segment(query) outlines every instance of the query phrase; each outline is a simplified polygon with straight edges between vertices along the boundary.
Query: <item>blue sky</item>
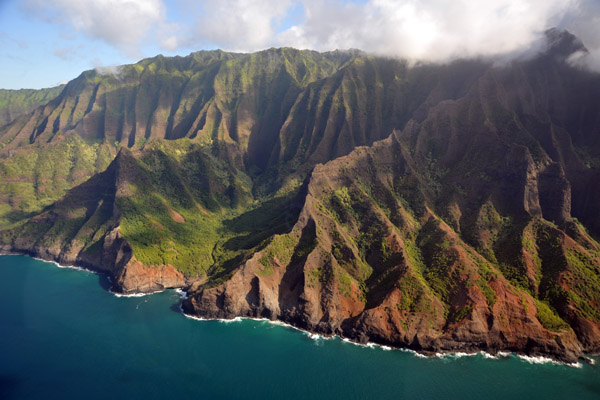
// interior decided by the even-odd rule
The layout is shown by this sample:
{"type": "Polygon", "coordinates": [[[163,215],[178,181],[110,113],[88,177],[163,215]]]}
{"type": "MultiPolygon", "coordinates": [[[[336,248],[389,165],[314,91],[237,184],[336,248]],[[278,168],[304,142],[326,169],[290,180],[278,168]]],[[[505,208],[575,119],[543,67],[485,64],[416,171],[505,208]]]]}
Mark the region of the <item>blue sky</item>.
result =
{"type": "Polygon", "coordinates": [[[281,0],[0,0],[0,87],[9,89],[50,87],[74,78],[84,70],[130,63],[159,54],[170,55],[186,55],[195,50],[219,48],[227,50],[248,52],[273,47],[287,46],[325,50],[359,48],[373,53],[436,62],[467,56],[492,56],[525,51],[538,42],[545,29],[556,26],[566,28],[580,36],[591,51],[590,65],[600,66],[600,0],[281,0]]]}
{"type": "MultiPolygon", "coordinates": [[[[145,40],[139,43],[139,54],[132,54],[98,37],[84,33],[70,25],[44,20],[27,9],[22,2],[11,0],[0,0],[0,57],[2,61],[0,69],[0,88],[14,89],[52,87],[77,77],[82,71],[101,66],[110,66],[132,63],[142,58],[149,57],[159,54],[172,55],[185,55],[196,49],[182,47],[172,50],[161,47],[157,41],[145,40]]],[[[174,20],[185,21],[176,6],[169,6],[167,10],[174,20]]]]}

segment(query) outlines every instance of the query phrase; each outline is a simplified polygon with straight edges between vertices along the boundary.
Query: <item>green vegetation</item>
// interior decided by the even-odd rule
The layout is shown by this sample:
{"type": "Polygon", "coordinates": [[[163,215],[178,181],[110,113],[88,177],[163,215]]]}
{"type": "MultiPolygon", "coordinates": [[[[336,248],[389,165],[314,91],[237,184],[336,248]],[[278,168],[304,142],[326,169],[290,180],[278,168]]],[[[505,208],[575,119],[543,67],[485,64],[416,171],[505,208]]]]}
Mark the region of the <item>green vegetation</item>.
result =
{"type": "Polygon", "coordinates": [[[402,294],[401,301],[397,306],[398,309],[407,312],[424,312],[429,311],[430,305],[430,301],[426,298],[424,286],[420,279],[409,275],[405,275],[399,280],[398,287],[402,294]]]}
{"type": "MultiPolygon", "coordinates": [[[[213,275],[227,274],[230,261],[246,257],[268,237],[290,229],[294,211],[287,207],[295,193],[270,198],[254,204],[250,190],[250,180],[242,173],[216,160],[207,148],[184,140],[175,142],[160,141],[153,143],[139,160],[131,159],[127,167],[129,178],[125,196],[117,198],[117,206],[122,214],[121,229],[123,235],[132,245],[135,257],[146,265],[173,265],[187,275],[206,274],[210,267],[213,275]]],[[[269,242],[261,259],[267,275],[276,261],[284,265],[290,262],[294,249],[295,240],[289,235],[275,235],[269,242]]]]}
{"type": "Polygon", "coordinates": [[[466,318],[466,317],[472,313],[473,307],[472,305],[466,305],[464,306],[459,308],[451,315],[450,320],[454,323],[459,322],[466,318]]]}
{"type": "Polygon", "coordinates": [[[565,257],[569,267],[570,277],[566,282],[572,287],[566,293],[568,300],[576,305],[579,314],[585,318],[597,321],[600,321],[600,291],[600,267],[598,258],[594,259],[589,255],[583,252],[568,248],[564,250],[565,257]]]}
{"type": "MultiPolygon", "coordinates": [[[[263,255],[259,260],[264,267],[263,274],[268,275],[272,274],[273,269],[276,265],[276,263],[282,266],[286,266],[291,262],[297,240],[290,234],[285,234],[283,235],[275,235],[270,241],[266,248],[262,251],[263,255]]],[[[302,252],[305,253],[306,249],[302,252]]]]}
{"type": "Polygon", "coordinates": [[[58,96],[64,88],[64,84],[51,88],[37,90],[31,89],[12,90],[0,89],[0,127],[10,122],[19,116],[33,111],[34,109],[47,103],[58,96]]]}
{"type": "Polygon", "coordinates": [[[536,317],[545,328],[552,331],[558,331],[569,327],[569,325],[557,315],[555,311],[546,303],[539,300],[535,300],[536,310],[537,308],[536,317]]]}
{"type": "Polygon", "coordinates": [[[105,170],[116,153],[116,149],[108,143],[87,142],[76,135],[70,135],[62,140],[47,144],[36,144],[29,148],[16,150],[11,158],[0,159],[0,192],[5,194],[0,200],[0,225],[4,227],[11,227],[59,199],[70,189],[88,179],[91,175],[105,170]]]}
{"type": "MultiPolygon", "coordinates": [[[[450,325],[468,318],[484,297],[490,312],[505,322],[511,317],[498,310],[506,309],[493,288],[519,296],[526,312],[534,298],[540,323],[556,332],[578,317],[600,322],[600,245],[592,238],[599,221],[589,206],[598,200],[595,190],[583,193],[581,187],[595,184],[598,156],[597,144],[587,134],[596,114],[569,116],[570,107],[561,118],[538,118],[526,109],[546,116],[545,102],[562,111],[555,99],[529,105],[529,93],[520,97],[519,111],[504,96],[514,92],[506,76],[480,62],[442,66],[416,65],[368,56],[355,51],[322,53],[284,48],[243,55],[212,50],[174,58],[159,56],[107,73],[89,70],[71,82],[55,102],[50,91],[18,94],[21,100],[4,101],[0,90],[0,112],[13,103],[21,112],[45,101],[47,105],[0,128],[0,242],[20,241],[99,257],[105,235],[117,226],[139,261],[150,266],[171,265],[189,276],[206,276],[211,287],[226,281],[239,266],[258,253],[258,274],[263,277],[304,269],[307,286],[362,300],[369,309],[385,304],[404,329],[419,318],[434,330],[441,311],[450,325]],[[568,204],[560,205],[540,177],[552,163],[562,181],[578,174],[578,182],[571,182],[573,212],[585,220],[545,221],[551,215],[569,215],[568,204]],[[550,142],[561,159],[548,152],[550,142]],[[121,149],[113,168],[106,169],[121,149]],[[560,132],[545,120],[561,126],[560,132]],[[482,96],[471,96],[475,87],[482,96]]],[[[563,79],[560,71],[533,71],[530,77],[524,65],[518,78],[528,92],[539,83],[563,79]]],[[[570,84],[544,93],[544,97],[569,92],[570,84]]]]}
{"type": "Polygon", "coordinates": [[[495,292],[488,284],[484,279],[478,279],[476,282],[482,293],[486,299],[489,308],[492,309],[496,301],[496,294],[495,292]]]}
{"type": "Polygon", "coordinates": [[[352,297],[352,279],[349,274],[348,274],[342,269],[338,269],[337,272],[338,289],[342,295],[348,297],[352,297]]]}
{"type": "Polygon", "coordinates": [[[457,256],[456,252],[452,247],[452,243],[438,226],[438,222],[430,221],[423,228],[420,233],[417,241],[418,245],[421,250],[425,267],[423,275],[429,285],[446,303],[449,302],[450,290],[453,284],[451,277],[453,273],[451,268],[457,260],[457,256]]]}

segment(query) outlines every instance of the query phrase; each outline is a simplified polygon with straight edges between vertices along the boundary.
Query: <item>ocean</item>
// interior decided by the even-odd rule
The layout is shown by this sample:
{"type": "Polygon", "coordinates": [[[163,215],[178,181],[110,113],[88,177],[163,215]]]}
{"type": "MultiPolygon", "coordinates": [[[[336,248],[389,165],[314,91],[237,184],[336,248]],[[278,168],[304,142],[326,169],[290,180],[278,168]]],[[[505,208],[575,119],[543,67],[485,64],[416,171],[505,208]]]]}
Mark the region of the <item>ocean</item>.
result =
{"type": "Polygon", "coordinates": [[[180,310],[180,294],[172,290],[141,297],[118,297],[108,291],[110,283],[106,277],[86,271],[65,268],[23,256],[0,256],[0,399],[349,399],[600,399],[600,359],[593,365],[582,363],[576,367],[533,359],[527,360],[511,355],[495,358],[484,354],[425,358],[408,351],[355,345],[336,338],[326,339],[267,321],[243,320],[231,322],[201,321],[185,317],[180,310]]]}

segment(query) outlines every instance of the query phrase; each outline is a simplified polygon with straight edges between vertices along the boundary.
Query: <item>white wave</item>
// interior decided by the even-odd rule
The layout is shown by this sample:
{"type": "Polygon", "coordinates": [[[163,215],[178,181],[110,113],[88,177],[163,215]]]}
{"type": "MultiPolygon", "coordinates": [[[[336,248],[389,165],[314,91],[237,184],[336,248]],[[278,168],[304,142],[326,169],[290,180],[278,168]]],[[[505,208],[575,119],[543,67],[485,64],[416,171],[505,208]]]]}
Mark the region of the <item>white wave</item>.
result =
{"type": "Polygon", "coordinates": [[[495,355],[488,353],[484,351],[479,352],[479,353],[483,358],[488,359],[492,359],[497,360],[501,358],[500,353],[499,353],[495,355]]]}
{"type": "Polygon", "coordinates": [[[198,321],[209,321],[209,320],[204,318],[191,315],[188,314],[182,311],[184,310],[180,308],[181,310],[183,315],[187,318],[198,321]]]}
{"type": "Polygon", "coordinates": [[[478,353],[455,352],[449,352],[447,353],[435,353],[435,357],[440,358],[452,358],[456,359],[464,357],[471,357],[477,355],[478,353]]]}
{"type": "Polygon", "coordinates": [[[162,290],[152,292],[144,293],[134,293],[128,294],[113,292],[111,287],[108,291],[116,297],[131,298],[143,297],[162,292],[162,290]]]}
{"type": "Polygon", "coordinates": [[[510,357],[512,353],[508,352],[504,352],[500,351],[496,353],[496,355],[489,353],[485,351],[481,351],[477,354],[480,354],[483,358],[488,359],[498,360],[510,357]]]}
{"type": "Polygon", "coordinates": [[[176,288],[175,291],[179,296],[181,299],[182,300],[186,300],[188,297],[187,292],[180,288],[176,288]]]}
{"type": "Polygon", "coordinates": [[[539,357],[533,356],[529,356],[525,355],[517,354],[517,357],[531,364],[547,364],[549,363],[554,364],[558,364],[558,363],[551,359],[546,357],[538,356],[539,357]]]}
{"type": "MultiPolygon", "coordinates": [[[[379,348],[385,351],[390,351],[396,349],[390,346],[382,345],[371,342],[364,343],[359,343],[350,339],[335,335],[327,336],[305,330],[278,320],[272,320],[264,318],[244,317],[236,317],[232,319],[217,319],[205,318],[189,315],[184,312],[180,303],[180,310],[185,317],[199,321],[209,321],[214,320],[225,323],[239,322],[245,320],[249,320],[266,323],[293,329],[301,332],[305,334],[311,339],[316,341],[323,340],[329,340],[334,338],[338,338],[343,342],[365,348],[379,348]]],[[[495,356],[489,353],[482,351],[474,353],[458,352],[439,353],[429,356],[407,348],[397,348],[397,350],[410,353],[419,358],[429,359],[430,358],[451,358],[456,359],[464,357],[471,357],[480,354],[483,358],[490,359],[498,359],[510,356],[513,353],[500,351],[495,356]]],[[[524,355],[516,355],[528,362],[537,364],[550,363],[560,365],[566,365],[577,368],[583,367],[580,363],[569,364],[561,363],[546,357],[532,357],[524,355]]]]}
{"type": "Polygon", "coordinates": [[[575,368],[582,368],[582,364],[578,362],[576,363],[565,363],[557,361],[547,357],[539,356],[529,356],[520,354],[516,354],[517,357],[531,364],[545,364],[560,365],[564,365],[575,368]]]}
{"type": "Polygon", "coordinates": [[[256,320],[265,322],[271,325],[278,326],[287,327],[298,330],[302,331],[302,330],[289,324],[283,322],[278,320],[260,319],[256,319],[256,320]]]}
{"type": "Polygon", "coordinates": [[[365,346],[359,343],[355,342],[354,342],[347,338],[341,338],[342,341],[346,343],[360,346],[365,346]]]}
{"type": "Polygon", "coordinates": [[[61,269],[70,269],[74,270],[87,272],[95,274],[98,274],[98,272],[82,267],[74,265],[64,265],[59,263],[55,261],[46,260],[36,257],[31,257],[32,259],[48,263],[50,263],[61,269]]]}
{"type": "Polygon", "coordinates": [[[373,349],[376,348],[380,348],[384,350],[392,350],[391,346],[386,346],[371,342],[364,343],[360,343],[347,338],[341,338],[342,341],[356,346],[373,349]]]}
{"type": "Polygon", "coordinates": [[[219,322],[226,323],[241,322],[242,320],[242,318],[240,317],[236,317],[232,319],[214,319],[219,322]]]}
{"type": "Polygon", "coordinates": [[[316,333],[299,328],[292,325],[279,320],[273,320],[265,318],[247,317],[237,317],[236,321],[237,320],[249,320],[266,323],[270,325],[283,327],[293,329],[303,333],[313,340],[329,340],[334,338],[336,336],[327,336],[316,333]]]}
{"type": "Polygon", "coordinates": [[[306,335],[311,339],[316,341],[323,340],[329,340],[334,338],[336,336],[328,336],[320,334],[299,328],[292,325],[279,320],[262,319],[256,318],[250,318],[253,320],[258,321],[262,321],[275,326],[279,326],[292,329],[301,332],[306,335]]]}
{"type": "Polygon", "coordinates": [[[426,359],[431,358],[431,357],[408,348],[401,348],[400,351],[409,353],[419,358],[423,358],[426,359]]]}

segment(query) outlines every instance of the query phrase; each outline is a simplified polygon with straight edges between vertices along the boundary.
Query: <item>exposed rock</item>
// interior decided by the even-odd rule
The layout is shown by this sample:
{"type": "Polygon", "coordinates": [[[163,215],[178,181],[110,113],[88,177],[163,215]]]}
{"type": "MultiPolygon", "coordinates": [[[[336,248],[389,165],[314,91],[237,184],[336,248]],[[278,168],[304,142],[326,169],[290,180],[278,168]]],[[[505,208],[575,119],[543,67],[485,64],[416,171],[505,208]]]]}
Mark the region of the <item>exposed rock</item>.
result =
{"type": "MultiPolygon", "coordinates": [[[[12,209],[10,228],[0,230],[1,249],[28,253],[50,260],[81,265],[110,274],[117,290],[127,293],[146,292],[185,286],[189,296],[183,303],[185,312],[209,318],[258,317],[281,320],[310,331],[426,351],[513,351],[574,362],[585,353],[600,351],[600,212],[600,101],[600,76],[570,66],[567,57],[585,47],[567,32],[549,31],[547,52],[502,68],[480,61],[459,61],[443,66],[407,63],[350,52],[317,53],[275,48],[252,55],[203,52],[180,58],[157,57],[124,68],[122,81],[88,71],[69,83],[59,98],[0,129],[0,173],[8,178],[0,188],[3,210],[12,209]],[[48,202],[40,174],[15,174],[28,150],[43,160],[43,145],[72,149],[74,134],[91,147],[98,141],[124,146],[106,170],[79,184],[74,161],[53,166],[70,182],[48,202]],[[30,214],[23,212],[29,201],[40,207],[30,214]]],[[[98,145],[83,174],[92,174],[100,158],[98,145]]]]}

